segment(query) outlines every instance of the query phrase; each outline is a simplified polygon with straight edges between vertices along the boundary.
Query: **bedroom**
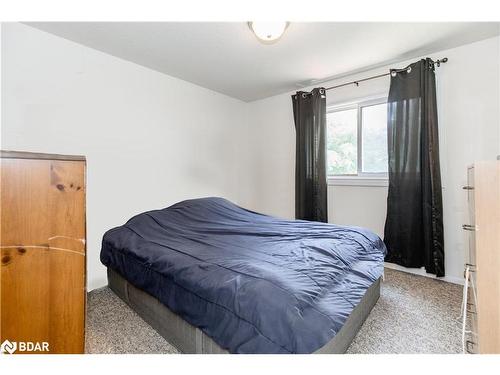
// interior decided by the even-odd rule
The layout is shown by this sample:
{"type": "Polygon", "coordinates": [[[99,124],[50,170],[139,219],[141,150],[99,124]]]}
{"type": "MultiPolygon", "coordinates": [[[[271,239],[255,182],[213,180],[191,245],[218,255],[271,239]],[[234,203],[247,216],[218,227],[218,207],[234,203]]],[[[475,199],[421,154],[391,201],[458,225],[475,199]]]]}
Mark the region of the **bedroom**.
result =
{"type": "Polygon", "coordinates": [[[228,22],[130,22],[130,16],[116,21],[73,22],[74,18],[61,16],[58,23],[40,17],[7,19],[1,26],[2,274],[1,283],[2,351],[32,352],[104,354],[161,353],[244,353],[455,354],[500,353],[500,300],[498,224],[500,132],[500,25],[497,21],[470,22],[380,22],[300,21],[260,23],[229,17],[228,22]]]}

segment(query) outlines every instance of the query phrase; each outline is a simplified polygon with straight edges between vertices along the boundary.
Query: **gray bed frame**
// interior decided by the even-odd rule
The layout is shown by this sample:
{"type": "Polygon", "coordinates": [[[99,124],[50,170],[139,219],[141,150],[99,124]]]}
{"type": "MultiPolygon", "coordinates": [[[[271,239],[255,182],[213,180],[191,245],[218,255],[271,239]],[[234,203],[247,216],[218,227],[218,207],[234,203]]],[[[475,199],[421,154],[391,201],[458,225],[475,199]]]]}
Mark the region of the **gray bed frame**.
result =
{"type": "MultiPolygon", "coordinates": [[[[183,353],[200,354],[228,354],[227,350],[222,348],[201,330],[190,324],[174,313],[154,297],[132,285],[113,269],[107,268],[108,284],[111,290],[125,302],[142,318],[170,343],[183,353]]],[[[380,279],[378,279],[366,292],[359,304],[354,308],[344,325],[334,338],[314,353],[327,354],[334,354],[345,353],[354,338],[380,296],[380,279]]]]}

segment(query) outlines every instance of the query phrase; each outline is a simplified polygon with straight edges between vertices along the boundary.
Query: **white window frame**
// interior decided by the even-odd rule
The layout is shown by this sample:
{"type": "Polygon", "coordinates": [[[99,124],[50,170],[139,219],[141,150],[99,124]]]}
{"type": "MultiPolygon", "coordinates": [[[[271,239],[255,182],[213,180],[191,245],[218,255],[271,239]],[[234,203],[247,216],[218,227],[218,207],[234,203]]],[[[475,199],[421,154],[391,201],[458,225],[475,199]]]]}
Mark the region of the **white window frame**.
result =
{"type": "Polygon", "coordinates": [[[357,111],[357,174],[327,175],[329,185],[352,186],[388,186],[388,173],[380,173],[362,172],[362,154],[363,150],[362,145],[362,133],[363,129],[362,122],[362,109],[366,107],[387,103],[387,96],[375,97],[377,98],[366,99],[354,102],[337,105],[327,106],[327,114],[342,111],[356,109],[357,111]]]}

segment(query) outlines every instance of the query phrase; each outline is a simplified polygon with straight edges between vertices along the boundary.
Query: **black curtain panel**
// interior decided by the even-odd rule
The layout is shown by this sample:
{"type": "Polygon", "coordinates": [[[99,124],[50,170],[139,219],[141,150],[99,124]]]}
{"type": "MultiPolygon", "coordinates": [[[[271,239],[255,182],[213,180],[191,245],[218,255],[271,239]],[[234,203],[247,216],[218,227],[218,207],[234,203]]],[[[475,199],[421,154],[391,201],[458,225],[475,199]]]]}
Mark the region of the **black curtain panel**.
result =
{"type": "Polygon", "coordinates": [[[324,88],[316,88],[310,92],[298,92],[292,97],[296,134],[296,160],[295,183],[295,218],[313,221],[327,222],[327,188],[326,165],[326,96],[324,88]]]}
{"type": "Polygon", "coordinates": [[[427,58],[410,65],[406,71],[391,71],[391,81],[388,102],[388,138],[389,184],[384,240],[388,250],[386,260],[407,267],[425,267],[426,272],[441,276],[445,276],[442,200],[440,169],[435,75],[433,61],[427,58]]]}

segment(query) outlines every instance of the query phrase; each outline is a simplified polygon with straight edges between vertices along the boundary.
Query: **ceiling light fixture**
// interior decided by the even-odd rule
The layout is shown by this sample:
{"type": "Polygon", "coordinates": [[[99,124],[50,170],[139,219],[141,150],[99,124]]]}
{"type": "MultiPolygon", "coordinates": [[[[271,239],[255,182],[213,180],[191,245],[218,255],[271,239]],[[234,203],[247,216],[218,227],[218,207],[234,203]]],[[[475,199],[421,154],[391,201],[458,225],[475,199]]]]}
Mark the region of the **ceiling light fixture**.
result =
{"type": "Polygon", "coordinates": [[[260,41],[265,44],[270,44],[274,43],[279,40],[284,33],[290,22],[248,22],[249,27],[260,41]]]}

